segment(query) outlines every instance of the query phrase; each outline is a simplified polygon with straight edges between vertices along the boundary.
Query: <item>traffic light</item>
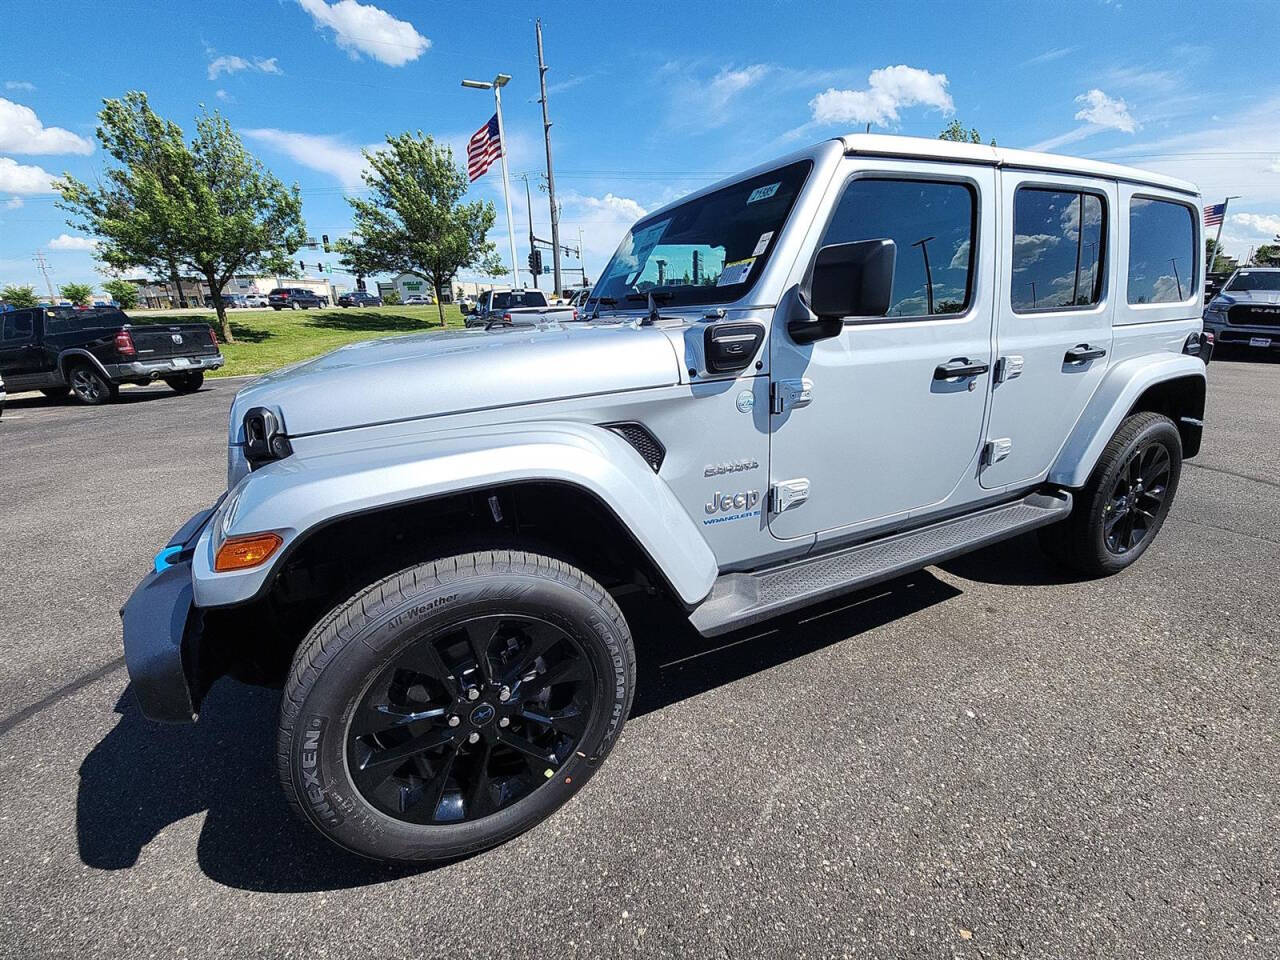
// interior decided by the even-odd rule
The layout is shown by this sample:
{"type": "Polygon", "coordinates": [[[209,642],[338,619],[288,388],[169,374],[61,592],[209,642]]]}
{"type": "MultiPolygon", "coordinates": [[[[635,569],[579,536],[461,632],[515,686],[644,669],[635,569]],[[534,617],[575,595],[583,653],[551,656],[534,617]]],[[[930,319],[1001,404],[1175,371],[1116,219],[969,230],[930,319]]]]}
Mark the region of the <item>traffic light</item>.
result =
{"type": "Polygon", "coordinates": [[[317,263],[317,272],[324,272],[324,264],[322,263],[317,263]]]}
{"type": "Polygon", "coordinates": [[[542,254],[540,249],[534,248],[530,253],[528,257],[528,262],[530,270],[534,275],[543,273],[542,262],[542,254]]]}
{"type": "Polygon", "coordinates": [[[302,259],[298,261],[300,270],[305,273],[305,263],[302,259]]]}
{"type": "Polygon", "coordinates": [[[322,241],[323,251],[327,253],[331,253],[330,243],[328,235],[322,235],[322,241]]]}

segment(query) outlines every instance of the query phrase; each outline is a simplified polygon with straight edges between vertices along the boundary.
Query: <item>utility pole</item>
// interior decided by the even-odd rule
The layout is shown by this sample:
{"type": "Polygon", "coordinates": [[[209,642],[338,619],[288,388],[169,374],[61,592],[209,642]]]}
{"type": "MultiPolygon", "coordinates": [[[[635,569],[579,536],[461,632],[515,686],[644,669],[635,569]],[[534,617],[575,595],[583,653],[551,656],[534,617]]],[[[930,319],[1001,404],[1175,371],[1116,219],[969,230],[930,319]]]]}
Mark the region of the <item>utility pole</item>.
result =
{"type": "Polygon", "coordinates": [[[935,239],[933,235],[914,242],[911,246],[919,246],[922,250],[925,272],[926,272],[927,302],[928,315],[933,315],[934,311],[934,304],[933,287],[930,263],[927,250],[927,243],[935,239]]]}
{"type": "Polygon", "coordinates": [[[583,231],[581,225],[578,228],[578,251],[582,277],[583,287],[587,286],[587,274],[585,266],[585,260],[583,240],[583,231]]]}
{"type": "Polygon", "coordinates": [[[539,18],[536,22],[536,32],[541,94],[540,101],[542,109],[547,166],[547,176],[551,223],[551,232],[555,296],[559,296],[562,290],[561,253],[559,234],[559,212],[556,201],[550,134],[551,122],[549,118],[546,86],[545,82],[547,67],[544,61],[541,22],[539,18]]]}
{"type": "Polygon", "coordinates": [[[38,250],[33,258],[45,279],[48,292],[51,304],[57,302],[49,275],[46,258],[43,252],[38,250]]]}
{"type": "Polygon", "coordinates": [[[528,174],[520,174],[526,186],[526,197],[528,220],[528,233],[530,248],[530,256],[531,274],[534,288],[538,290],[538,273],[532,270],[533,254],[536,249],[536,240],[532,220],[532,205],[528,174]]]}

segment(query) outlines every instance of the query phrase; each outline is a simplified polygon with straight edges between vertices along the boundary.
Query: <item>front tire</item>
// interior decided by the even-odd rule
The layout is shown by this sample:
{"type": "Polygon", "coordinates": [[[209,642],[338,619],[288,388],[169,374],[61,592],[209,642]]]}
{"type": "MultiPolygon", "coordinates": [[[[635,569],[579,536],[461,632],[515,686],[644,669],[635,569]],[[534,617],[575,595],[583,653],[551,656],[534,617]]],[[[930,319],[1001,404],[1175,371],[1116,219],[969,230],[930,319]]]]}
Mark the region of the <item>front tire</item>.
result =
{"type": "Polygon", "coordinates": [[[422,863],[461,857],[495,846],[535,826],[569,800],[594,772],[618,738],[633,700],[636,661],[630,633],[618,606],[599,584],[571,565],[543,556],[515,551],[492,551],[456,556],[406,569],[357,593],[315,626],[298,650],[285,685],[278,736],[278,768],[286,796],[298,814],[340,847],[377,860],[422,863]]]}
{"type": "Polygon", "coordinates": [[[69,374],[70,389],[79,401],[87,405],[100,405],[115,399],[118,394],[118,386],[108,380],[94,367],[85,362],[72,368],[69,374]]]}
{"type": "Polygon", "coordinates": [[[1065,521],[1041,530],[1040,541],[1046,552],[1070,568],[1089,576],[1103,576],[1119,572],[1136,561],[1150,547],[1168,514],[1179,482],[1182,459],[1181,437],[1170,418],[1154,412],[1138,412],[1125,419],[1103,451],[1086,487],[1078,494],[1073,511],[1065,521]]]}

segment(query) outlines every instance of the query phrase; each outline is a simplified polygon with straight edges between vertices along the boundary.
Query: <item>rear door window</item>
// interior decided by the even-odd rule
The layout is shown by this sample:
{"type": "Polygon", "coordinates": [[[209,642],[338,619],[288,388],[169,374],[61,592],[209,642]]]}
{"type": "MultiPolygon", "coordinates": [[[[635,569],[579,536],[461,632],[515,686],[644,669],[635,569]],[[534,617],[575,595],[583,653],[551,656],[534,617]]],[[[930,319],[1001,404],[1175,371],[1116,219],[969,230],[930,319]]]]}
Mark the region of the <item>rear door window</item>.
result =
{"type": "Polygon", "coordinates": [[[1011,301],[1014,312],[1054,311],[1094,306],[1103,296],[1105,217],[1104,200],[1100,195],[1084,191],[1023,187],[1017,190],[1014,203],[1011,301]]]}
{"type": "Polygon", "coordinates": [[[1170,303],[1182,302],[1193,296],[1197,256],[1195,244],[1194,216],[1190,206],[1178,202],[1134,196],[1130,205],[1129,236],[1129,255],[1127,297],[1129,304],[1170,303]]]}

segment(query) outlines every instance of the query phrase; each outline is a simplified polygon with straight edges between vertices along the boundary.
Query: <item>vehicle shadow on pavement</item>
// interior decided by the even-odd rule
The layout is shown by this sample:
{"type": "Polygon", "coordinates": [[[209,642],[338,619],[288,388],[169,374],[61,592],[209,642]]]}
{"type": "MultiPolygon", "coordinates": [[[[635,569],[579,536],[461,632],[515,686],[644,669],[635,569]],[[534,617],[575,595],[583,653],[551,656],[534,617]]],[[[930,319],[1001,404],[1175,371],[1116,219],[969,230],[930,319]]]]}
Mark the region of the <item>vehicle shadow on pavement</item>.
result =
{"type": "Polygon", "coordinates": [[[1090,578],[1074,573],[1056,562],[1040,548],[1036,532],[1032,532],[956,558],[941,564],[941,568],[952,574],[975,582],[1012,586],[1061,585],[1082,582],[1090,578]]]}
{"type": "MultiPolygon", "coordinates": [[[[198,865],[209,878],[233,888],[264,892],[303,892],[359,887],[424,872],[424,868],[395,867],[367,861],[338,849],[299,821],[287,807],[275,774],[274,735],[280,693],[223,679],[206,696],[198,725],[164,726],[144,719],[128,686],[115,706],[120,720],[81,763],[77,806],[77,839],[81,862],[101,870],[131,869],[147,845],[172,824],[207,810],[197,846],[198,865]]],[[[742,631],[711,639],[700,637],[680,612],[666,604],[637,598],[626,605],[638,649],[638,686],[632,716],[642,715],[850,638],[958,595],[961,591],[924,571],[742,631]]]]}
{"type": "Polygon", "coordinates": [[[211,690],[202,707],[200,723],[175,727],[151,723],[141,714],[131,690],[126,686],[115,709],[121,719],[81,763],[77,804],[77,838],[81,862],[98,869],[117,870],[134,867],[143,848],[168,826],[207,810],[197,847],[198,864],[209,878],[233,888],[265,892],[298,892],[357,887],[394,879],[423,870],[379,864],[342,851],[300,822],[289,810],[274,771],[274,735],[280,692],[222,680],[211,690]]]}

